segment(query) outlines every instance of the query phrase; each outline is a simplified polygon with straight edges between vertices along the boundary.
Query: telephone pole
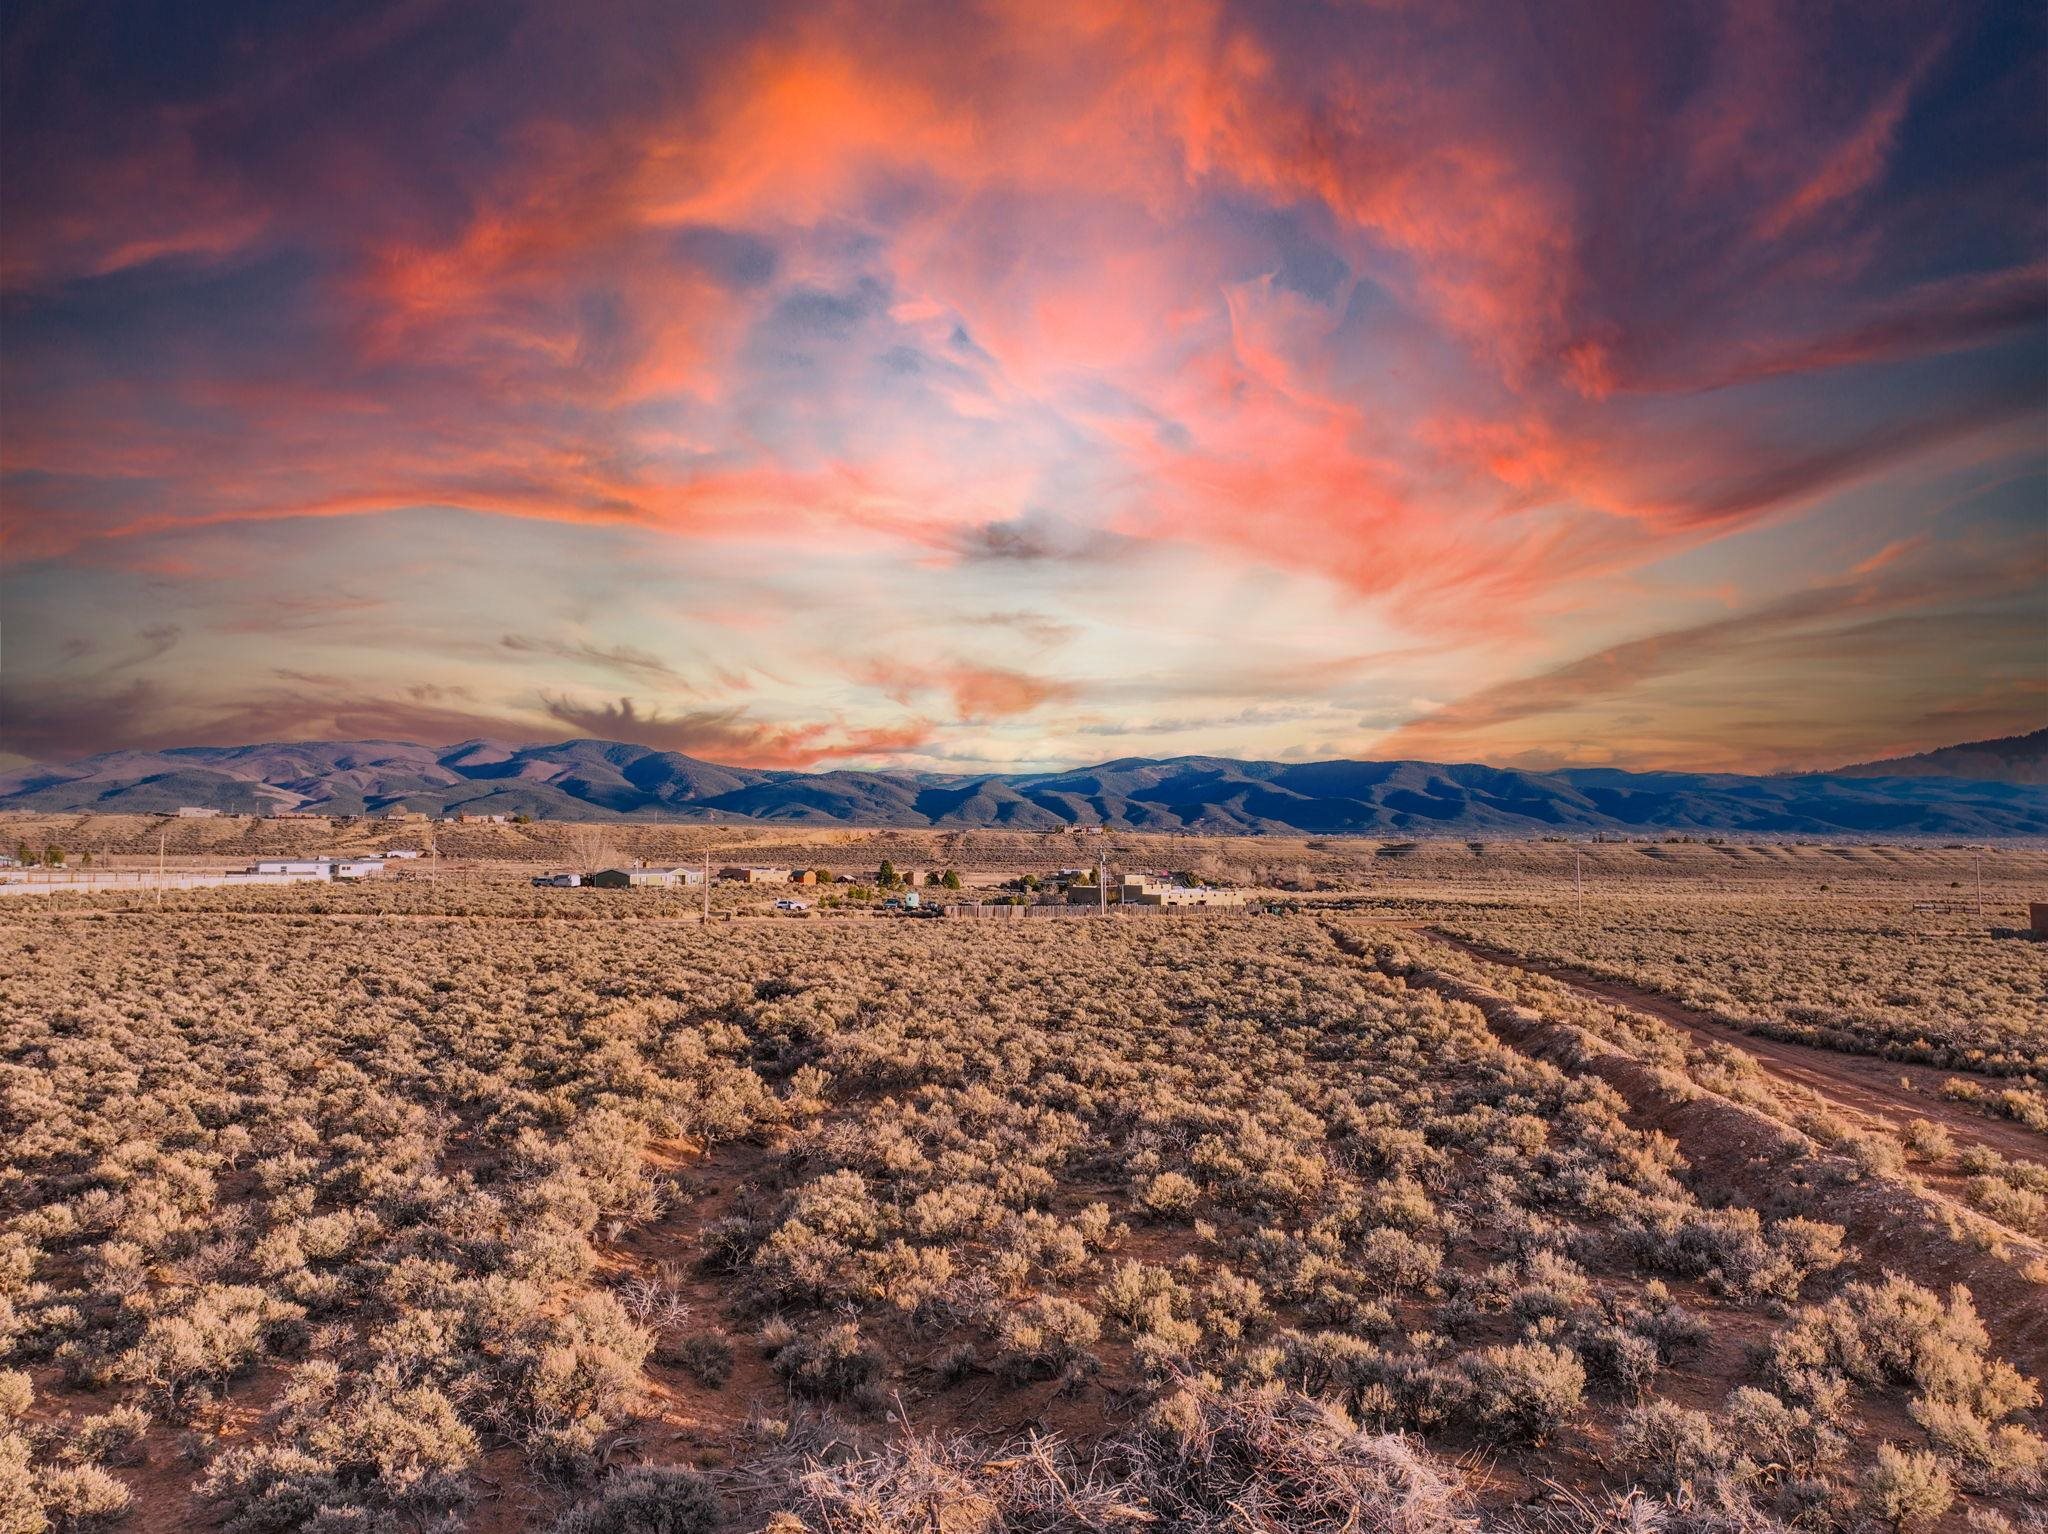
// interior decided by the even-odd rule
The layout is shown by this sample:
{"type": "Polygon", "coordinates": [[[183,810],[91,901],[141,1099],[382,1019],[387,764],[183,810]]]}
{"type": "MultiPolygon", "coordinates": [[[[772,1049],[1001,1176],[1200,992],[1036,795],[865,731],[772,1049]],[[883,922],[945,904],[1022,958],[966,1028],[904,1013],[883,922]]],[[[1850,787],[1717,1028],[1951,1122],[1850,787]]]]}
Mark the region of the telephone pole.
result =
{"type": "Polygon", "coordinates": [[[1576,847],[1574,853],[1575,907],[1575,918],[1582,919],[1583,909],[1582,852],[1576,847]]]}
{"type": "Polygon", "coordinates": [[[156,901],[159,912],[162,908],[165,877],[165,856],[167,844],[168,828],[163,826],[160,830],[159,843],[159,855],[156,885],[156,901]]]}
{"type": "Polygon", "coordinates": [[[702,852],[702,874],[701,883],[702,911],[701,922],[707,926],[710,918],[710,877],[709,846],[708,839],[702,852]]]}
{"type": "Polygon", "coordinates": [[[1108,911],[1106,875],[1106,854],[1098,854],[1098,912],[1106,917],[1108,911]]]}
{"type": "Polygon", "coordinates": [[[1978,847],[1975,851],[1976,916],[1979,922],[1983,920],[1983,892],[1982,871],[1983,849],[1978,847]]]}

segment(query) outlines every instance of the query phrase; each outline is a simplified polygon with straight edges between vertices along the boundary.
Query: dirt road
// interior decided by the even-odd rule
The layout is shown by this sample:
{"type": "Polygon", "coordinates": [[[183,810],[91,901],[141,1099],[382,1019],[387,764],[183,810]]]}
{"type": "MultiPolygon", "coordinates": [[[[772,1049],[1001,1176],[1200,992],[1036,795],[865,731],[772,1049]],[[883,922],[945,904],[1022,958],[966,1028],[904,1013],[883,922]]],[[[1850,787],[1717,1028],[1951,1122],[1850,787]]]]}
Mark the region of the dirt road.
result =
{"type": "Polygon", "coordinates": [[[1772,1039],[1733,1029],[1663,995],[1564,965],[1528,960],[1420,924],[1408,928],[1419,936],[1448,945],[1476,959],[1551,978],[1593,1000],[1650,1015],[1703,1042],[1731,1045],[1752,1055],[1769,1075],[1810,1090],[1861,1126],[1900,1131],[1917,1118],[1946,1127],[1960,1145],[1981,1145],[2005,1156],[2037,1161],[2048,1160],[2048,1137],[2017,1123],[1989,1117],[1940,1094],[1941,1083],[1958,1073],[1772,1039]]]}

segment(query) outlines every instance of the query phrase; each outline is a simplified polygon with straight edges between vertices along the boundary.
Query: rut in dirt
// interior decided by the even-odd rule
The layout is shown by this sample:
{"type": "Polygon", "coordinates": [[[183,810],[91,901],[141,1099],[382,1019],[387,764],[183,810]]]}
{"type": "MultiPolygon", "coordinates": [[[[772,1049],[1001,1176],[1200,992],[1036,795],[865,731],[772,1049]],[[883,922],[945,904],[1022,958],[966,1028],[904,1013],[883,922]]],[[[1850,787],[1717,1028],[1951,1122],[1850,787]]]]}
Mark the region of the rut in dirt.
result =
{"type": "Polygon", "coordinates": [[[1479,960],[1551,979],[1595,1003],[1625,1008],[1657,1018],[1700,1042],[1733,1046],[1752,1056],[1765,1074],[1789,1085],[1806,1088],[1844,1116],[1898,1134],[1916,1119],[1941,1125],[1962,1145],[1990,1149],[2008,1158],[2048,1161],[2048,1137],[2016,1122],[1987,1117],[1941,1095],[1940,1082],[1963,1073],[1769,1038],[1733,1028],[1664,995],[1562,964],[1529,960],[1421,924],[1404,929],[1479,960]]]}

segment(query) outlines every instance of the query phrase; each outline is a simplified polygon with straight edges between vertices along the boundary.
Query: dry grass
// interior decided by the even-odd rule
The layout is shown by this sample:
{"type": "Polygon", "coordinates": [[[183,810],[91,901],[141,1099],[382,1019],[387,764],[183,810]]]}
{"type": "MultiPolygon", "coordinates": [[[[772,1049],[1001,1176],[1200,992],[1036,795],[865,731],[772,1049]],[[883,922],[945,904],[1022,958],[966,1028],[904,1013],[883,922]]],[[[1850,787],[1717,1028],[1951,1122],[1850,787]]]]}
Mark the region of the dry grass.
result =
{"type": "Polygon", "coordinates": [[[163,915],[9,913],[0,1022],[0,1342],[25,1385],[0,1384],[0,1442],[49,1504],[107,1494],[66,1468],[91,1466],[154,1526],[201,1515],[246,1530],[458,1524],[502,1529],[697,1526],[817,1530],[1462,1528],[1479,1522],[1656,1519],[1681,1529],[1709,1496],[1725,1527],[1849,1528],[1882,1495],[1923,1495],[1927,1477],[1876,1456],[1886,1439],[1931,1456],[1964,1506],[2012,1510],[2037,1488],[2035,1403],[1973,1311],[1910,1285],[1887,1293],[1894,1351],[1879,1357],[1840,1317],[1867,1308],[1839,1233],[1701,1181],[1599,1081],[1504,1048],[1476,1012],[1339,947],[1314,916],[1059,924],[564,922],[550,893],[484,881],[464,891],[264,891],[276,917],[246,921],[222,898],[163,915]],[[1696,1442],[1683,1415],[1619,1424],[1659,1403],[1726,1422],[1696,1442]],[[633,1464],[694,1467],[702,1477],[627,1475],[633,1464]]]}

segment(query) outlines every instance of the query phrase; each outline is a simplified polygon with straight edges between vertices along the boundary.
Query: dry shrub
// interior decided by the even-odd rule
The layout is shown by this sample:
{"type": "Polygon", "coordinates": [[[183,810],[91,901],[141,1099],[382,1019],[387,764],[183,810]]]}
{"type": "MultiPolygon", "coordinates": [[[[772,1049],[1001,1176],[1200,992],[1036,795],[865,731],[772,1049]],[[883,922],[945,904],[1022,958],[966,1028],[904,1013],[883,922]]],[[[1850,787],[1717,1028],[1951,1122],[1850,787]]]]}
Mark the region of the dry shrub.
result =
{"type": "Polygon", "coordinates": [[[1864,1509],[1902,1534],[1928,1525],[1944,1515],[1954,1502],[1954,1490],[1946,1471],[1932,1454],[1880,1445],[1874,1462],[1862,1479],[1861,1490],[1864,1509]]]}
{"type": "Polygon", "coordinates": [[[844,1323],[815,1334],[799,1334],[775,1351],[773,1363],[776,1372],[796,1394],[829,1400],[872,1404],[879,1397],[877,1388],[886,1367],[883,1355],[864,1340],[857,1323],[844,1323]]]}
{"type": "Polygon", "coordinates": [[[680,1468],[635,1467],[611,1474],[596,1496],[575,1505],[554,1522],[550,1534],[714,1534],[722,1514],[715,1492],[703,1475],[680,1468]]]}
{"type": "Polygon", "coordinates": [[[1405,1439],[1363,1433],[1342,1413],[1306,1398],[1277,1390],[1227,1392],[1194,1382],[1165,1397],[1142,1429],[1110,1443],[1084,1463],[1056,1439],[1036,1438],[992,1448],[907,1433],[874,1454],[833,1466],[813,1465],[799,1478],[782,1528],[839,1534],[1117,1534],[1148,1525],[1185,1534],[1239,1534],[1255,1526],[1301,1534],[1346,1534],[1363,1528],[1393,1534],[1462,1534],[1477,1527],[1454,1473],[1405,1439]]]}
{"type": "Polygon", "coordinates": [[[126,1485],[94,1464],[43,1468],[35,1474],[34,1488],[42,1503],[43,1511],[56,1534],[88,1534],[111,1526],[126,1517],[135,1499],[126,1485]]]}
{"type": "Polygon", "coordinates": [[[1506,1443],[1541,1444],[1576,1411],[1583,1401],[1587,1373],[1574,1352],[1544,1343],[1524,1343],[1490,1348],[1460,1357],[1457,1365],[1470,1391],[1461,1409],[1488,1435],[1506,1443]]]}

